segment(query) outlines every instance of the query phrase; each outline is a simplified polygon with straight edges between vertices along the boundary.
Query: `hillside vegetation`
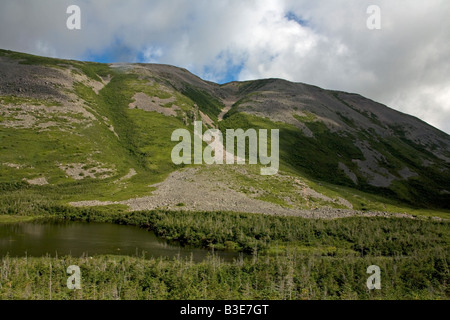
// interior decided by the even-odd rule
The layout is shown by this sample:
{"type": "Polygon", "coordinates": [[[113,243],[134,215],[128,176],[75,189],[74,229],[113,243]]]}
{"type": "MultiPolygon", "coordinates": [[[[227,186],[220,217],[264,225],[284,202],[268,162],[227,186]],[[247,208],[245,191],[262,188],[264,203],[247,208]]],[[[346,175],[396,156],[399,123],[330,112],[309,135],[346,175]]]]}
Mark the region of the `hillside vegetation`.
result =
{"type": "MultiPolygon", "coordinates": [[[[3,201],[15,197],[46,200],[60,204],[91,200],[116,202],[152,195],[156,184],[165,180],[170,173],[182,168],[171,163],[170,153],[176,143],[170,140],[171,132],[182,127],[193,132],[193,121],[200,120],[208,127],[255,129],[280,129],[281,173],[297,179],[304,187],[314,191],[314,195],[282,194],[277,191],[291,188],[270,177],[260,180],[254,174],[250,182],[258,191],[254,198],[284,207],[306,209],[324,206],[362,210],[410,211],[414,208],[437,210],[442,217],[450,202],[449,136],[412,117],[404,115],[362,97],[274,79],[219,85],[204,81],[185,70],[164,65],[122,64],[111,65],[46,58],[2,50],[0,54],[0,141],[0,186],[3,201]],[[230,101],[232,105],[222,122],[217,116],[230,101]],[[344,206],[339,199],[349,201],[344,206]]],[[[233,168],[225,166],[221,172],[237,182],[230,189],[249,195],[248,191],[236,186],[243,181],[233,168]]],[[[202,172],[211,173],[209,169],[201,167],[202,172]]]]}
{"type": "Polygon", "coordinates": [[[236,250],[247,254],[231,262],[224,262],[211,251],[211,257],[197,264],[191,259],[152,258],[140,252],[134,257],[117,256],[45,257],[3,257],[0,266],[0,299],[285,299],[289,300],[308,299],[448,299],[449,270],[448,265],[449,256],[448,245],[449,223],[401,218],[349,218],[332,220],[314,219],[305,219],[297,217],[271,217],[259,214],[241,214],[226,212],[206,212],[196,213],[165,211],[118,213],[88,209],[60,209],[40,216],[73,220],[111,222],[122,224],[137,225],[151,230],[168,241],[216,250],[236,250]],[[82,290],[68,290],[66,286],[67,278],[66,270],[69,265],[77,265],[81,268],[82,290]],[[371,264],[381,267],[381,290],[368,290],[366,286],[367,275],[366,270],[371,264]]]}
{"type": "Polygon", "coordinates": [[[241,258],[229,264],[214,256],[200,263],[181,259],[156,259],[144,256],[44,257],[12,257],[3,253],[0,264],[0,299],[448,299],[449,295],[450,137],[426,123],[355,94],[326,90],[305,84],[273,79],[217,84],[205,81],[183,69],[165,65],[147,64],[105,64],[54,59],[0,50],[0,223],[14,223],[46,218],[136,225],[152,231],[169,242],[212,250],[230,250],[242,253],[241,258]],[[172,131],[185,128],[193,135],[195,121],[202,121],[205,129],[280,129],[280,171],[274,176],[261,176],[259,165],[174,165],[171,160],[171,150],[178,143],[171,141],[172,131]],[[72,264],[80,265],[83,277],[83,290],[70,291],[66,287],[66,267],[72,264]],[[367,290],[367,266],[379,265],[382,271],[382,290],[367,290]]]}

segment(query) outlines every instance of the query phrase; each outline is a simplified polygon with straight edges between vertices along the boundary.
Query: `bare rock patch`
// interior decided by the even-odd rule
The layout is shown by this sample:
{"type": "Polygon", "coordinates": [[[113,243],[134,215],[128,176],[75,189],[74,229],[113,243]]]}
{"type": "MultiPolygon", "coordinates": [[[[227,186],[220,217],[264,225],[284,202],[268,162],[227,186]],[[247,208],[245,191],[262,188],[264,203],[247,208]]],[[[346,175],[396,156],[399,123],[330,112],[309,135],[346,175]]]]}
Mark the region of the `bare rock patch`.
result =
{"type": "Polygon", "coordinates": [[[96,163],[95,165],[91,164],[87,165],[82,163],[72,163],[64,165],[60,163],[58,167],[66,173],[67,175],[76,180],[80,180],[84,179],[88,177],[95,179],[105,179],[110,177],[115,174],[115,170],[113,169],[103,167],[101,163],[96,163]]]}
{"type": "Polygon", "coordinates": [[[175,96],[167,99],[161,99],[158,97],[149,97],[146,93],[139,92],[134,95],[133,98],[135,101],[129,104],[129,108],[132,109],[136,108],[147,111],[154,111],[167,116],[177,116],[177,110],[180,110],[179,106],[173,105],[169,108],[162,106],[175,101],[175,96]]]}

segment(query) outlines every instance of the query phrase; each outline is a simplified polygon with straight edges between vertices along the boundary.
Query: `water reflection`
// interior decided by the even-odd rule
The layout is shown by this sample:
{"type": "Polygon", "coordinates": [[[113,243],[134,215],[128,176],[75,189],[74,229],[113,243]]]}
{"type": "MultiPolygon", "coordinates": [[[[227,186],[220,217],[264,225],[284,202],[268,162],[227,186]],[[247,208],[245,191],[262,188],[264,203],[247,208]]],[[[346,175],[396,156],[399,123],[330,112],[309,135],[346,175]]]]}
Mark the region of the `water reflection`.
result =
{"type": "MultiPolygon", "coordinates": [[[[91,223],[51,220],[49,221],[39,221],[9,224],[0,224],[0,256],[5,256],[8,252],[9,256],[42,256],[48,254],[52,256],[70,255],[75,256],[107,254],[114,254],[151,257],[177,257],[188,258],[192,257],[194,261],[203,261],[211,252],[203,249],[187,248],[171,244],[159,238],[152,232],[137,227],[103,223],[91,223]]],[[[214,252],[226,261],[231,261],[235,258],[239,258],[239,254],[235,252],[221,252],[214,252]]]]}

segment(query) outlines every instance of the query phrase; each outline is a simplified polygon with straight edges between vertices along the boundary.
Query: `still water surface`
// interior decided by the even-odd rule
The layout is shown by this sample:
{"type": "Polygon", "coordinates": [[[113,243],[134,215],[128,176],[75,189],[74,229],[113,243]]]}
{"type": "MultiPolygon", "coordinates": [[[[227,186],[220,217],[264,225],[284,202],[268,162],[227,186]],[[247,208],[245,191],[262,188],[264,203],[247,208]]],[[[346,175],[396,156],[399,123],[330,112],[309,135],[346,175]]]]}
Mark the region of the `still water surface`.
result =
{"type": "MultiPolygon", "coordinates": [[[[110,254],[136,256],[155,257],[173,257],[192,258],[196,262],[201,261],[211,254],[210,250],[186,247],[170,244],[159,238],[152,232],[138,227],[112,224],[111,223],[79,222],[53,220],[37,221],[8,224],[0,224],[0,257],[7,255],[13,257],[34,256],[39,257],[47,255],[54,256],[70,255],[74,257],[110,254]]],[[[215,251],[215,254],[227,261],[239,258],[239,253],[215,251]]]]}

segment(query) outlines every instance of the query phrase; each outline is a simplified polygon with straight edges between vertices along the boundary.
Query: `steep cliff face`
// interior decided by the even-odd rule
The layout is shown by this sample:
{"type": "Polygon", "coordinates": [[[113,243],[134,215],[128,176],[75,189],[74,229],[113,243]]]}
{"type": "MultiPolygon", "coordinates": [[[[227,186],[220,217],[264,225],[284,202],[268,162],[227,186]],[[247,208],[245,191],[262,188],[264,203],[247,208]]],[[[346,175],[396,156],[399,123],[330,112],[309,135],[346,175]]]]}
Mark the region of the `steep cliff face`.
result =
{"type": "MultiPolygon", "coordinates": [[[[387,202],[398,201],[419,207],[448,208],[450,203],[450,136],[414,117],[401,113],[356,94],[326,90],[313,86],[276,79],[236,82],[220,85],[203,80],[184,69],[166,65],[144,64],[101,64],[45,58],[0,50],[0,185],[5,192],[35,194],[63,203],[83,200],[125,204],[130,199],[152,195],[159,206],[186,205],[178,187],[176,204],[170,200],[167,183],[180,184],[173,176],[181,168],[172,163],[170,156],[174,143],[170,140],[173,130],[183,128],[192,131],[194,120],[202,120],[205,127],[255,129],[280,129],[280,176],[263,178],[253,174],[253,168],[231,166],[189,169],[196,189],[210,188],[208,181],[217,181],[217,174],[228,177],[223,183],[231,199],[239,199],[244,207],[254,200],[268,203],[290,209],[309,209],[321,206],[364,208],[370,201],[363,195],[383,196],[387,202]],[[166,181],[161,189],[155,184],[166,181]]],[[[214,208],[214,193],[208,194],[208,199],[192,199],[192,209],[214,208]]],[[[228,207],[223,184],[217,206],[224,210],[228,207]]],[[[277,209],[260,208],[261,213],[277,209]]],[[[230,205],[230,210],[239,211],[239,207],[230,205]]]]}

